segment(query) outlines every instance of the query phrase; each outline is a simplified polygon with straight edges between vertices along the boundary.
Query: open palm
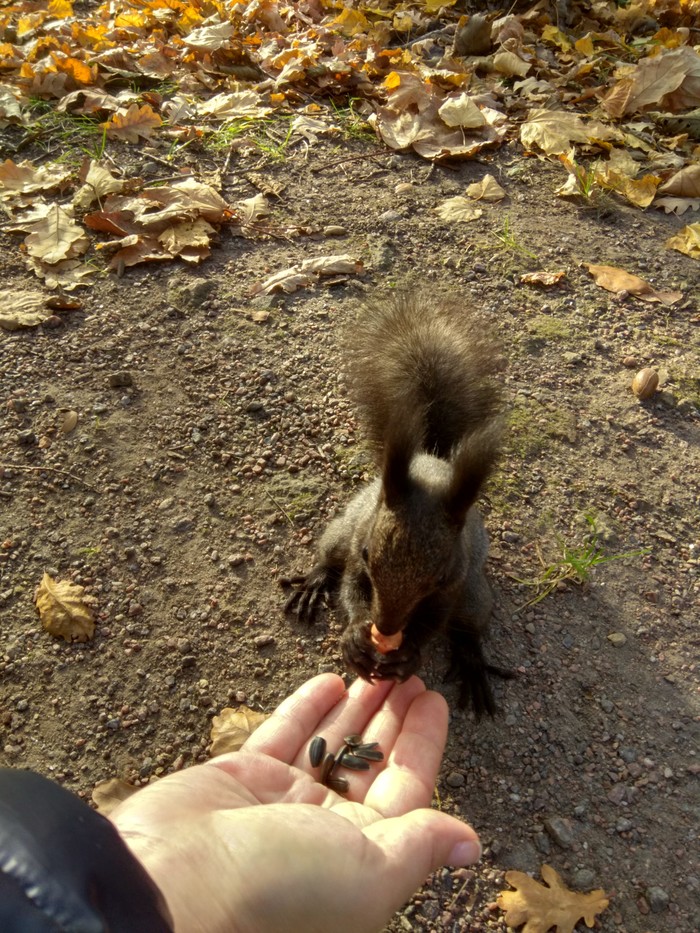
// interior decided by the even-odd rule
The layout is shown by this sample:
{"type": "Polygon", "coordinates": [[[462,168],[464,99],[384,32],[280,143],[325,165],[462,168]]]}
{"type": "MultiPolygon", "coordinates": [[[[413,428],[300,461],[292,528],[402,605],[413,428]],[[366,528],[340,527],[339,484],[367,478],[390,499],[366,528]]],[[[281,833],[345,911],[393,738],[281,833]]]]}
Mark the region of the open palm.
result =
{"type": "Polygon", "coordinates": [[[303,685],[253,734],[241,751],[167,777],[130,798],[111,815],[124,838],[166,895],[178,933],[232,931],[256,933],[333,931],[378,931],[433,870],[444,863],[467,864],[479,857],[478,839],[469,826],[428,808],[446,737],[447,715],[445,701],[415,678],[401,684],[355,682],[347,692],[338,676],[324,673],[303,685]],[[308,761],[308,744],[313,735],[323,734],[331,751],[341,746],[344,734],[361,733],[365,741],[378,741],[386,757],[367,771],[349,773],[350,790],[343,798],[319,783],[308,761]]]}

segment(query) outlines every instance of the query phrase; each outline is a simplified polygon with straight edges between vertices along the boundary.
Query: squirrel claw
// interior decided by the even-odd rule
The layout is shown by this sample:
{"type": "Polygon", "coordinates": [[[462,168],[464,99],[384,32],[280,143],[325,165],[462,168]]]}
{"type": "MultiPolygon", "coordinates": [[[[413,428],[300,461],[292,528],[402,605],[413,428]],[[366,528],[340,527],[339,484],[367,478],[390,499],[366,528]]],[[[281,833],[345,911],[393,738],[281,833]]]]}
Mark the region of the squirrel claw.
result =
{"type": "Polygon", "coordinates": [[[298,620],[306,622],[310,624],[315,620],[320,603],[326,606],[336,583],[332,575],[323,568],[313,568],[307,575],[300,574],[279,579],[280,585],[285,588],[294,587],[285,604],[284,609],[285,614],[294,614],[298,620]]]}

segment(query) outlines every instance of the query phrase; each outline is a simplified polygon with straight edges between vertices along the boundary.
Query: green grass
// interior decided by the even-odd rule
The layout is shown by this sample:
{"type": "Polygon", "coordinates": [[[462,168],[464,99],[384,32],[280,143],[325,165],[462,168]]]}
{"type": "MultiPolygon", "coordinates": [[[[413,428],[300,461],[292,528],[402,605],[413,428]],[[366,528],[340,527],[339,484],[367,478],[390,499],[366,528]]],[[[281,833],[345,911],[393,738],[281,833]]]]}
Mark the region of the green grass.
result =
{"type": "Polygon", "coordinates": [[[538,546],[537,554],[543,569],[541,574],[533,580],[524,580],[512,577],[519,584],[536,588],[536,593],[532,598],[516,609],[516,613],[540,602],[548,596],[562,583],[585,584],[589,579],[593,570],[598,566],[612,562],[642,556],[650,552],[649,548],[610,555],[605,554],[599,544],[595,518],[587,514],[585,518],[590,530],[583,544],[571,546],[559,539],[560,554],[551,561],[545,560],[538,546]]]}
{"type": "Polygon", "coordinates": [[[502,229],[494,234],[495,238],[501,243],[502,247],[508,250],[528,257],[534,260],[538,260],[539,256],[526,248],[518,239],[516,234],[511,225],[510,218],[507,214],[504,220],[502,229]]]}

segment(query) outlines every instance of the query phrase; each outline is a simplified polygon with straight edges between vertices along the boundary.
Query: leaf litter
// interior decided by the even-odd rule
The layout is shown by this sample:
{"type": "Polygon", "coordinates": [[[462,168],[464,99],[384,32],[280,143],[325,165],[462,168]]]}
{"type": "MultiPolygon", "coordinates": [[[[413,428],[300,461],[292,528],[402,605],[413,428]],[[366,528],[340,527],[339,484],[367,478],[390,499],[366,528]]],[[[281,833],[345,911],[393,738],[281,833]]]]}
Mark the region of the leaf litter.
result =
{"type": "MultiPolygon", "coordinates": [[[[257,229],[223,202],[212,215],[191,184],[176,182],[161,189],[172,201],[156,211],[157,192],[120,170],[117,146],[141,146],[146,142],[179,147],[234,129],[229,158],[261,121],[295,118],[287,145],[313,145],[319,133],[339,130],[331,103],[351,100],[385,146],[436,161],[474,158],[517,140],[526,152],[543,159],[561,159],[568,176],[558,193],[580,198],[583,178],[642,209],[652,206],[678,215],[699,210],[700,113],[700,58],[691,28],[700,13],[699,0],[636,0],[626,7],[604,0],[585,10],[562,5],[568,15],[556,22],[544,4],[491,16],[463,14],[457,4],[440,0],[410,0],[403,4],[316,1],[303,6],[267,1],[249,4],[218,0],[123,0],[76,11],[69,0],[39,6],[22,0],[0,11],[0,124],[14,130],[17,151],[41,135],[36,105],[68,119],[84,119],[102,141],[99,156],[76,170],[64,162],[7,160],[0,167],[0,199],[18,230],[23,210],[50,194],[55,197],[24,242],[26,263],[49,287],[69,290],[89,283],[100,266],[122,274],[129,266],[156,261],[204,262],[227,224],[235,235],[268,236],[275,229],[257,229]],[[127,186],[131,200],[118,200],[127,186]]],[[[698,259],[697,232],[691,223],[664,245],[698,259]]],[[[474,219],[462,203],[439,207],[446,221],[474,219]]],[[[280,229],[280,236],[300,235],[301,230],[280,229]]],[[[219,193],[209,184],[209,200],[219,193]]]]}

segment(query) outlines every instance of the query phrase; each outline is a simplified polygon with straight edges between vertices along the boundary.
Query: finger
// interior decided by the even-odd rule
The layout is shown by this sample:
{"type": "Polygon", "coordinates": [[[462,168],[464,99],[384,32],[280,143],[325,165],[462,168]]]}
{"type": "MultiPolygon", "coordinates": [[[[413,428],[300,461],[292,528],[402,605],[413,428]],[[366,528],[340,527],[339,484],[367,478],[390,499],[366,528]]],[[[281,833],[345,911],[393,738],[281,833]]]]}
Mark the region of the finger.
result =
{"type": "MultiPolygon", "coordinates": [[[[318,726],[318,733],[326,740],[328,749],[334,753],[342,747],[344,736],[354,733],[362,735],[363,741],[378,741],[383,754],[388,755],[400,730],[400,725],[415,696],[425,691],[425,686],[419,678],[413,677],[403,685],[388,681],[369,683],[359,679],[352,684],[347,693],[318,726]]],[[[363,772],[353,782],[352,800],[362,799],[377,770],[375,765],[371,774],[363,772]]],[[[299,767],[307,768],[309,763],[300,758],[296,763],[299,767]]]]}
{"type": "Polygon", "coordinates": [[[298,757],[303,746],[317,731],[319,723],[338,703],[345,693],[345,686],[341,677],[335,674],[327,673],[316,676],[308,681],[281,703],[273,713],[251,736],[244,745],[246,750],[266,754],[290,764],[298,757]]]}
{"type": "Polygon", "coordinates": [[[473,864],[481,856],[481,846],[476,832],[468,825],[449,815],[432,810],[417,810],[398,818],[383,820],[366,827],[363,831],[365,836],[383,851],[384,863],[379,874],[383,892],[390,891],[394,900],[392,911],[397,909],[423,884],[430,873],[445,865],[462,866],[473,864]]]}
{"type": "Polygon", "coordinates": [[[386,817],[396,816],[417,808],[428,807],[431,801],[446,742],[448,725],[448,710],[446,702],[442,696],[432,691],[425,691],[414,698],[402,721],[400,731],[395,740],[385,768],[375,776],[363,801],[386,817]]]}

